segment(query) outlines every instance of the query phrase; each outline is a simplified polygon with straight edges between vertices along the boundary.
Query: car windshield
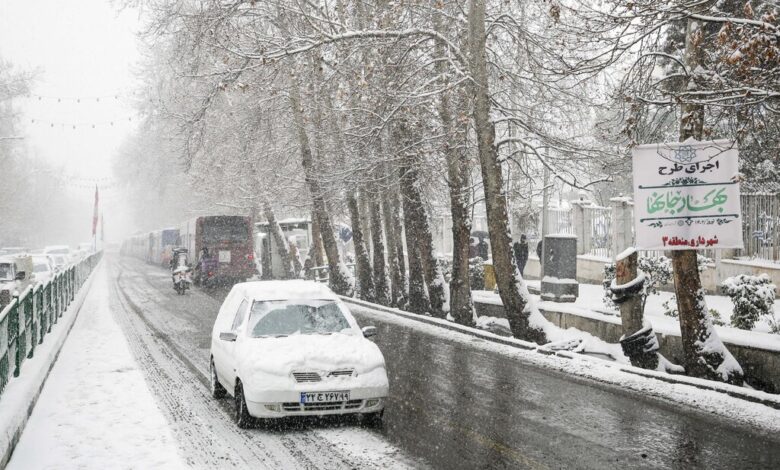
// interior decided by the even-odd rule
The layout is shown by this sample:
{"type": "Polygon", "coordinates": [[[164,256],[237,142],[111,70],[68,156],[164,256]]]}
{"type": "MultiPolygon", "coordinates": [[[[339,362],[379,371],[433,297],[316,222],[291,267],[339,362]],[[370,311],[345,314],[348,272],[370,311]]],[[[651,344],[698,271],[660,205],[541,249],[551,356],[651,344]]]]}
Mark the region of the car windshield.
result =
{"type": "Polygon", "coordinates": [[[34,272],[37,273],[47,272],[49,271],[49,267],[47,264],[43,263],[36,263],[34,266],[34,272]]]}
{"type": "Polygon", "coordinates": [[[340,332],[351,327],[337,303],[329,300],[285,300],[281,301],[262,301],[254,303],[250,315],[249,330],[249,336],[253,337],[284,336],[299,334],[328,334],[340,332]]]}
{"type": "Polygon", "coordinates": [[[1,264],[0,265],[0,281],[8,281],[13,280],[12,268],[10,263],[3,263],[1,264]]]}

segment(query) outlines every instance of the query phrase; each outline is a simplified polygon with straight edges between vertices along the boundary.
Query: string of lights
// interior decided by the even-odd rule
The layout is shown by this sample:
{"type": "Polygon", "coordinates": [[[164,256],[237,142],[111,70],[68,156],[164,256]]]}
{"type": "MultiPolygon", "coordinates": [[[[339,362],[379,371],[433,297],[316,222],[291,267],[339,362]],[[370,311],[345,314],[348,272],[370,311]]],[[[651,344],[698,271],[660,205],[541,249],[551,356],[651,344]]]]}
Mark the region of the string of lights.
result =
{"type": "Polygon", "coordinates": [[[85,122],[72,122],[52,121],[44,119],[34,118],[30,118],[30,124],[43,126],[53,128],[59,128],[64,129],[69,128],[73,130],[79,129],[90,128],[95,129],[99,127],[112,127],[123,123],[132,122],[136,118],[133,116],[127,116],[125,117],[103,121],[85,122]]]}
{"type": "Polygon", "coordinates": [[[57,103],[74,103],[78,104],[115,102],[123,98],[133,98],[141,96],[145,93],[139,90],[132,91],[117,91],[113,93],[101,95],[69,96],[50,95],[31,93],[27,95],[30,99],[37,101],[49,101],[57,103]]]}

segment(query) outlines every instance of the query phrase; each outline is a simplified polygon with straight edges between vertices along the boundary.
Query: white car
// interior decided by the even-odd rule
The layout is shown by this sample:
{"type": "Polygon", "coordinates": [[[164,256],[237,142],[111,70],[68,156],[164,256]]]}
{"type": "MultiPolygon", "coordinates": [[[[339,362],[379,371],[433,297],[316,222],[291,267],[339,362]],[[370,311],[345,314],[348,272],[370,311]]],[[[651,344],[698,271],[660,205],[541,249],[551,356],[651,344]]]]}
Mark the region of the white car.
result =
{"type": "Polygon", "coordinates": [[[55,274],[55,267],[52,258],[46,255],[33,255],[32,258],[34,275],[36,281],[44,284],[50,280],[55,274]]]}
{"type": "Polygon", "coordinates": [[[73,253],[69,246],[65,245],[54,245],[52,246],[46,246],[43,251],[43,254],[54,256],[64,256],[69,263],[72,259],[73,253]]]}
{"type": "Polygon", "coordinates": [[[292,280],[250,282],[235,284],[220,309],[212,331],[210,373],[212,395],[221,399],[227,392],[235,398],[236,420],[239,427],[246,427],[256,418],[276,418],[311,415],[360,414],[371,423],[380,424],[389,387],[384,358],[378,346],[366,338],[377,334],[374,327],[360,328],[344,303],[324,285],[311,281],[292,280]]]}
{"type": "Polygon", "coordinates": [[[54,254],[52,255],[48,255],[52,263],[53,263],[55,272],[58,272],[66,268],[70,262],[68,256],[61,254],[54,254]]]}

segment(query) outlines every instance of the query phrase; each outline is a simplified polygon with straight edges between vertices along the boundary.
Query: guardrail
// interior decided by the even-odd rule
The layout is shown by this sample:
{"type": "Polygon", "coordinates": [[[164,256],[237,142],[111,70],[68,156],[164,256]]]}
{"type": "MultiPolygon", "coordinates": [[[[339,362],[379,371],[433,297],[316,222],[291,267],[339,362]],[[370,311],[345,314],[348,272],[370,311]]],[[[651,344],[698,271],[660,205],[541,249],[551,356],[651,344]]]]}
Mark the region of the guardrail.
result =
{"type": "Polygon", "coordinates": [[[48,282],[44,284],[40,283],[26,287],[20,295],[13,297],[10,302],[0,310],[0,396],[12,377],[18,377],[21,371],[21,366],[25,360],[33,357],[37,345],[42,343],[46,334],[51,332],[52,326],[56,324],[74,298],[75,294],[81,287],[102,257],[101,251],[58,273],[48,282]]]}

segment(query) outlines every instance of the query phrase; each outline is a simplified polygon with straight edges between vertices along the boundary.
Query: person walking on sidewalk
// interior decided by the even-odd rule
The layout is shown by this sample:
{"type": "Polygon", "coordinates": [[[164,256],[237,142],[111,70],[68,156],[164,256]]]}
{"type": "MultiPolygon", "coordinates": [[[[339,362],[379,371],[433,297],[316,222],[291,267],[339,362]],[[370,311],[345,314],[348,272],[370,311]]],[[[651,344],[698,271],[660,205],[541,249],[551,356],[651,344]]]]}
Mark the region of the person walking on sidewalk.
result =
{"type": "Polygon", "coordinates": [[[521,278],[524,274],[524,269],[527,263],[529,255],[528,244],[527,239],[525,234],[522,234],[520,240],[521,241],[513,243],[513,250],[517,266],[521,276],[521,278]]]}

